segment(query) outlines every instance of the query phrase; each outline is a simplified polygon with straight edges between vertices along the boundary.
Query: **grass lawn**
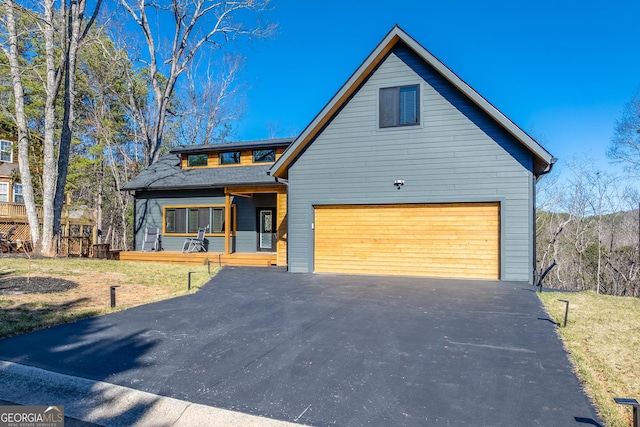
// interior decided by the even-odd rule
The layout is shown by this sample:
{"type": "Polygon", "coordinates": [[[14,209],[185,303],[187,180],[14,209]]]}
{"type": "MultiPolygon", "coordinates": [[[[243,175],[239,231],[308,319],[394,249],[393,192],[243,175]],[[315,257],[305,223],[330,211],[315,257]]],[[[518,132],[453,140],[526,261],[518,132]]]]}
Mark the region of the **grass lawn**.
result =
{"type": "MultiPolygon", "coordinates": [[[[130,307],[194,292],[210,279],[207,266],[189,266],[97,260],[74,258],[35,259],[30,262],[25,258],[0,258],[0,338],[23,333],[82,318],[105,314],[130,307]],[[30,277],[29,285],[38,283],[40,287],[67,285],[69,289],[61,292],[45,293],[20,293],[19,291],[2,289],[13,283],[26,285],[26,277],[30,277]],[[110,308],[110,286],[120,286],[116,292],[116,308],[110,308]],[[193,272],[191,279],[191,291],[187,291],[187,280],[189,271],[193,272]]],[[[211,273],[215,274],[217,267],[211,267],[211,273]]]]}
{"type": "Polygon", "coordinates": [[[604,421],[611,427],[627,427],[631,425],[631,408],[619,405],[613,401],[613,397],[622,397],[640,399],[640,298],[604,296],[592,292],[576,293],[557,293],[549,292],[538,294],[553,320],[559,323],[563,322],[565,304],[557,300],[562,299],[570,301],[567,327],[558,326],[558,330],[577,372],[578,376],[596,405],[604,421]]]}

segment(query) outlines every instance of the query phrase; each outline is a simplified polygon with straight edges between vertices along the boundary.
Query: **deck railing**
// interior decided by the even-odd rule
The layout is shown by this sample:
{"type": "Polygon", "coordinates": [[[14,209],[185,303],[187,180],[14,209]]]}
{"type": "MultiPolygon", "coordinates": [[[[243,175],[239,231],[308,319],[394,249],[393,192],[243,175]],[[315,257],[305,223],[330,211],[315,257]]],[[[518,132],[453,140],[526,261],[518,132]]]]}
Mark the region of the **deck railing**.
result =
{"type": "MultiPolygon", "coordinates": [[[[19,219],[27,219],[27,214],[25,205],[18,203],[0,202],[0,217],[4,218],[19,219]]],[[[42,218],[42,208],[37,206],[37,213],[39,218],[42,218]]]]}
{"type": "MultiPolygon", "coordinates": [[[[26,222],[27,218],[26,205],[18,203],[0,202],[0,220],[12,220],[18,222],[26,222]]],[[[78,209],[66,206],[63,206],[62,219],[64,223],[67,219],[74,223],[91,223],[95,217],[95,209],[83,208],[78,208],[78,209]]],[[[42,219],[43,215],[43,210],[41,206],[37,206],[36,211],[39,219],[42,219]]]]}

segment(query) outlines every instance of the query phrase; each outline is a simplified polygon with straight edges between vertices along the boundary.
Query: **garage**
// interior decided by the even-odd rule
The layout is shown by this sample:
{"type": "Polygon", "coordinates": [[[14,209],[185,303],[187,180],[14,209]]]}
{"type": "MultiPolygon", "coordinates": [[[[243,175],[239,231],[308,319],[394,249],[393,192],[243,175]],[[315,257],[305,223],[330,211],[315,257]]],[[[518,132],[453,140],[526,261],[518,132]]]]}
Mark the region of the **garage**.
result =
{"type": "Polygon", "coordinates": [[[398,204],[380,205],[331,205],[315,206],[314,272],[356,274],[376,274],[486,279],[500,279],[500,204],[496,203],[398,204]]]}

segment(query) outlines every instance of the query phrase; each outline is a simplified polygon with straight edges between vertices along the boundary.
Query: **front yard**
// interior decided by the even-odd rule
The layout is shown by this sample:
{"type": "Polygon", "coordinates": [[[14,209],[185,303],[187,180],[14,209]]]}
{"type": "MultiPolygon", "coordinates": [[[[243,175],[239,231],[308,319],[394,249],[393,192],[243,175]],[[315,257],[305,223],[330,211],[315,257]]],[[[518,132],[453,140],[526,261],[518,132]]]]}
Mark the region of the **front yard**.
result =
{"type": "Polygon", "coordinates": [[[580,379],[584,385],[587,393],[594,401],[605,422],[611,427],[626,427],[631,425],[631,409],[617,404],[613,401],[613,397],[631,398],[640,399],[640,299],[636,298],[599,295],[593,292],[569,293],[545,292],[538,294],[553,320],[560,325],[557,330],[564,343],[580,379]],[[566,305],[558,299],[569,300],[568,322],[566,328],[562,327],[566,305]]]}
{"type": "MultiPolygon", "coordinates": [[[[188,272],[193,272],[191,276],[191,293],[195,291],[210,279],[207,266],[192,266],[95,260],[76,258],[36,259],[30,261],[25,257],[1,257],[0,262],[0,338],[23,333],[86,317],[95,316],[130,307],[187,294],[188,272]],[[110,286],[119,286],[116,290],[116,308],[110,308],[110,286]]],[[[217,268],[211,267],[211,274],[215,274],[217,268]]]]}
{"type": "MultiPolygon", "coordinates": [[[[194,292],[209,280],[208,266],[190,266],[66,258],[29,260],[24,257],[1,257],[0,262],[0,338],[23,333],[86,317],[95,316],[130,307],[194,292]],[[117,286],[117,308],[110,308],[110,286],[117,286]],[[192,272],[191,291],[187,290],[188,272],[192,272]]],[[[578,375],[607,425],[614,427],[628,426],[631,422],[631,409],[613,403],[613,397],[626,397],[640,399],[640,362],[640,299],[605,296],[592,293],[565,293],[547,292],[538,294],[553,321],[563,323],[565,305],[559,299],[570,301],[567,327],[559,326],[557,330],[564,343],[578,375]]],[[[211,267],[211,274],[216,274],[217,268],[211,267]]]]}

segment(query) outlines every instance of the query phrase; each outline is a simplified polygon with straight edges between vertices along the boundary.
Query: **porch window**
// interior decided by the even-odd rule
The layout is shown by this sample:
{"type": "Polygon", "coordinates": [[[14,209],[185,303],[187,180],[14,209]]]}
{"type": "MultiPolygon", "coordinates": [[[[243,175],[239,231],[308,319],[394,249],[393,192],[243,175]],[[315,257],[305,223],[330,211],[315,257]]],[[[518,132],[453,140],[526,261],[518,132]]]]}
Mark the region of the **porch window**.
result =
{"type": "Polygon", "coordinates": [[[419,85],[413,85],[411,86],[404,86],[385,88],[381,88],[379,94],[379,125],[382,128],[417,125],[420,123],[419,116],[419,85]]]}
{"type": "Polygon", "coordinates": [[[193,154],[187,156],[187,163],[188,167],[208,166],[208,155],[206,154],[193,154]]]}
{"type": "Polygon", "coordinates": [[[0,161],[7,162],[11,163],[13,160],[13,143],[9,141],[4,140],[0,140],[0,161]]]}
{"type": "Polygon", "coordinates": [[[234,151],[232,152],[228,152],[220,153],[219,156],[219,162],[221,165],[238,164],[240,163],[240,152],[238,151],[234,151]]]}
{"type": "Polygon", "coordinates": [[[270,162],[275,162],[275,149],[265,149],[263,150],[253,150],[253,162],[255,163],[270,162]]]}
{"type": "Polygon", "coordinates": [[[0,182],[0,202],[9,202],[8,198],[9,184],[5,182],[0,182]]]}
{"type": "MultiPolygon", "coordinates": [[[[197,207],[166,207],[164,210],[165,225],[164,234],[188,235],[195,235],[199,228],[207,228],[206,235],[217,235],[225,233],[225,207],[211,206],[205,207],[199,206],[197,207]]],[[[234,221],[235,213],[235,205],[231,205],[231,233],[235,232],[235,225],[234,221]]]]}
{"type": "Polygon", "coordinates": [[[13,186],[13,202],[16,203],[24,204],[24,200],[22,190],[22,184],[14,183],[13,186]]]}

